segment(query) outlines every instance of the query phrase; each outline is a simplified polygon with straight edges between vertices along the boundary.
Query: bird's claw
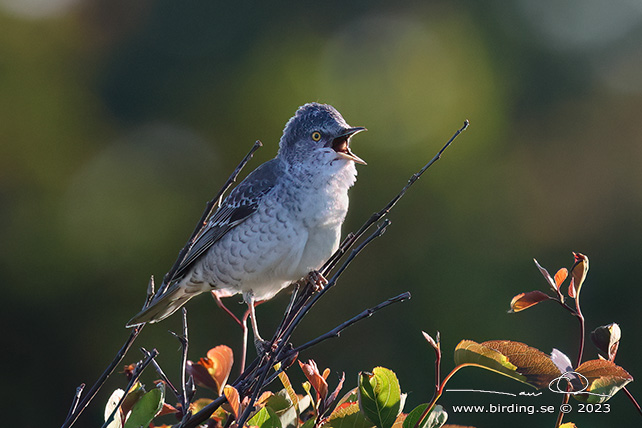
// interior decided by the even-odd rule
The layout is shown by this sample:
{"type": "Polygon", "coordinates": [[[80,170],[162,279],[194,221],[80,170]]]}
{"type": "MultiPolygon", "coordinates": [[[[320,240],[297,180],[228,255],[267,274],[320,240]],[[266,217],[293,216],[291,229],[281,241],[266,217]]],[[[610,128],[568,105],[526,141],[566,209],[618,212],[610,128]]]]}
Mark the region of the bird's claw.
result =
{"type": "Polygon", "coordinates": [[[254,341],[255,346],[257,351],[257,355],[260,355],[268,353],[271,350],[272,346],[271,342],[269,341],[258,338],[259,339],[255,338],[254,341]]]}
{"type": "Polygon", "coordinates": [[[306,278],[308,283],[311,285],[313,291],[316,292],[323,290],[324,286],[328,284],[328,281],[319,271],[316,270],[309,272],[306,278]]]}

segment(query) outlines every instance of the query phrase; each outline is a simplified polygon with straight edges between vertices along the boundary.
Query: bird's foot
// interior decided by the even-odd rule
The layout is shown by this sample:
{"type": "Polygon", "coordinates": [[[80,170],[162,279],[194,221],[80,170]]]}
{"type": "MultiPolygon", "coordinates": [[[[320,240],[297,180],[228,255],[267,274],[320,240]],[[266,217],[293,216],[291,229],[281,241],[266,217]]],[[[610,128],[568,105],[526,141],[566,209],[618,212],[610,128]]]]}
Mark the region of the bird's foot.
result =
{"type": "Polygon", "coordinates": [[[270,352],[272,348],[272,345],[270,341],[264,340],[261,338],[255,338],[254,341],[255,347],[259,356],[270,352]]]}
{"type": "Polygon", "coordinates": [[[316,270],[309,272],[306,278],[307,282],[311,285],[313,291],[316,292],[323,290],[324,286],[328,284],[328,281],[319,271],[316,270]]]}

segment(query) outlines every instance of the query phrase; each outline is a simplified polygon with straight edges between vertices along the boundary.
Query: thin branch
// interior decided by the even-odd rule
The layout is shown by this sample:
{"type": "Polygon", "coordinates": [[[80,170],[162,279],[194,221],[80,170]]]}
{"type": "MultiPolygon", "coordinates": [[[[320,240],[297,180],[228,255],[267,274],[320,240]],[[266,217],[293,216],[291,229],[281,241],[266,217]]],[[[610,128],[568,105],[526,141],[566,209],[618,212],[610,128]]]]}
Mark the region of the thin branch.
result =
{"type": "Polygon", "coordinates": [[[385,220],[379,225],[378,229],[362,242],[357,248],[353,249],[350,255],[339,268],[332,278],[329,280],[327,285],[319,292],[312,297],[296,314],[291,322],[287,324],[287,327],[281,335],[276,336],[272,343],[279,343],[276,353],[279,354],[282,350],[284,346],[289,340],[294,330],[316,302],[329,290],[335,285],[338,279],[352,261],[370,242],[383,234],[391,222],[385,220]]]}
{"type": "Polygon", "coordinates": [[[626,395],[632,403],[636,408],[638,412],[642,415],[642,410],[639,403],[637,401],[631,393],[626,387],[624,387],[622,388],[626,395]]]}
{"type": "Polygon", "coordinates": [[[201,218],[197,224],[190,238],[187,243],[179,253],[177,259],[172,267],[163,278],[163,282],[158,291],[157,296],[162,295],[173,280],[176,273],[180,265],[196,239],[203,229],[207,222],[218,206],[222,198],[225,193],[237,179],[241,171],[253,156],[254,154],[262,145],[261,141],[257,140],[250,150],[238,165],[214,198],[208,202],[201,218]]]}
{"type": "Polygon", "coordinates": [[[452,136],[435,156],[416,173],[411,176],[407,183],[397,195],[381,210],[373,214],[362,226],[356,233],[349,234],[335,254],[332,255],[320,270],[324,274],[332,269],[338,261],[363,234],[375,223],[382,218],[387,215],[400,199],[404,196],[407,191],[433,164],[439,160],[444,152],[451,144],[469,125],[469,121],[465,120],[463,126],[455,132],[452,136]]]}
{"type": "MultiPolygon", "coordinates": [[[[289,343],[291,336],[296,328],[318,300],[332,287],[354,259],[370,242],[384,233],[390,223],[387,219],[377,225],[377,229],[354,249],[352,248],[372,225],[389,213],[406,192],[430,166],[440,159],[443,153],[460,133],[469,125],[467,120],[464,125],[420,171],[414,174],[400,192],[380,211],[372,215],[356,233],[348,235],[339,248],[321,268],[320,273],[327,278],[336,267],[336,272],[321,291],[315,294],[311,292],[311,288],[297,286],[282,320],[272,339],[271,347],[268,351],[256,357],[232,384],[242,397],[251,397],[244,411],[235,423],[241,426],[247,421],[262,390],[267,384],[276,378],[276,373],[270,374],[276,363],[287,364],[298,351],[306,349],[328,338],[337,336],[346,328],[358,321],[366,318],[376,311],[392,303],[410,298],[409,293],[404,293],[370,309],[366,310],[327,333],[293,350],[289,343]],[[352,249],[349,255],[339,267],[340,259],[352,249]]],[[[206,421],[227,399],[222,395],[195,414],[187,421],[183,420],[178,426],[184,428],[193,428],[206,421]]]]}
{"type": "MultiPolygon", "coordinates": [[[[154,359],[151,364],[153,365],[157,373],[170,389],[178,400],[180,400],[180,393],[177,388],[173,385],[156,360],[154,359]]],[[[151,353],[141,346],[141,349],[146,356],[147,356],[151,353]]]]}
{"type": "Polygon", "coordinates": [[[579,300],[579,293],[575,296],[576,310],[576,316],[579,322],[580,333],[578,354],[576,364],[576,369],[582,363],[583,353],[585,342],[585,320],[583,315],[581,311],[579,300]]]}
{"type": "Polygon", "coordinates": [[[113,360],[89,391],[87,393],[78,405],[74,412],[67,417],[61,428],[67,428],[72,426],[76,421],[80,415],[86,408],[115,369],[122,361],[135,340],[140,333],[144,325],[139,325],[131,329],[130,335],[113,360]]]}
{"type": "Polygon", "coordinates": [[[198,426],[203,423],[223,404],[228,401],[224,394],[214,400],[190,418],[189,421],[179,423],[177,428],[193,428],[198,426]]]}
{"type": "Polygon", "coordinates": [[[67,415],[67,419],[69,419],[74,413],[77,407],[81,397],[83,391],[86,385],[83,383],[76,388],[76,392],[73,399],[72,404],[67,415]]]}
{"type": "Polygon", "coordinates": [[[187,359],[189,344],[188,337],[187,314],[187,310],[183,306],[182,311],[183,334],[182,336],[170,331],[170,333],[176,337],[181,344],[182,351],[181,362],[181,369],[180,373],[181,379],[181,389],[180,400],[182,409],[183,417],[189,419],[189,406],[191,399],[191,392],[189,387],[188,389],[188,382],[186,374],[187,359]]]}
{"type": "Polygon", "coordinates": [[[158,350],[154,349],[150,352],[144,351],[143,352],[146,356],[145,360],[137,364],[133,372],[129,383],[124,393],[119,402],[110,415],[106,420],[102,427],[103,428],[107,427],[111,422],[113,420],[116,413],[120,409],[128,394],[134,385],[138,380],[142,373],[145,369],[158,354],[158,350]]]}
{"type": "Polygon", "coordinates": [[[373,307],[365,310],[359,314],[324,334],[304,344],[299,346],[293,350],[288,352],[288,354],[296,354],[317,344],[327,339],[340,336],[341,332],[355,323],[371,316],[376,312],[392,304],[402,302],[411,298],[411,294],[408,292],[404,292],[373,307]]]}
{"type": "MultiPolygon", "coordinates": [[[[296,317],[289,323],[282,323],[282,327],[275,334],[272,343],[278,343],[277,347],[267,354],[262,354],[253,361],[246,370],[232,385],[237,389],[242,397],[252,390],[252,395],[243,414],[239,418],[237,422],[239,426],[246,422],[262,389],[273,377],[268,378],[268,374],[276,362],[286,360],[292,355],[285,351],[285,346],[295,328],[319,298],[332,287],[354,258],[373,240],[384,233],[389,224],[387,220],[380,224],[377,230],[356,248],[352,252],[323,290],[310,298],[309,302],[298,311],[296,317]]],[[[188,422],[179,426],[186,428],[194,428],[207,419],[224,401],[215,400],[192,416],[188,422]]]]}

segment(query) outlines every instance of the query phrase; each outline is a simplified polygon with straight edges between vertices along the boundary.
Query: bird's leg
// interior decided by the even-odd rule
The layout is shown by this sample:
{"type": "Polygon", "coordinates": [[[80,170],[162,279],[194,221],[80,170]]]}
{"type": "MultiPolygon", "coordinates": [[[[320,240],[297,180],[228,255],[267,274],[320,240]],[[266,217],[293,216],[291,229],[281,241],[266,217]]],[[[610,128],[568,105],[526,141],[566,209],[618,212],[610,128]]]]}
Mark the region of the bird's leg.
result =
{"type": "Polygon", "coordinates": [[[247,304],[249,313],[251,320],[251,324],[253,332],[254,338],[254,342],[258,355],[268,351],[270,347],[270,343],[262,339],[259,333],[255,310],[255,306],[256,306],[262,302],[256,302],[253,296],[249,295],[246,299],[247,304]]]}
{"type": "Polygon", "coordinates": [[[317,270],[312,270],[314,271],[309,272],[305,279],[307,283],[311,284],[312,290],[315,292],[321,291],[324,287],[324,286],[328,284],[328,280],[317,270]]]}
{"type": "Polygon", "coordinates": [[[245,364],[247,356],[248,331],[247,324],[247,320],[251,312],[248,308],[245,312],[242,318],[243,328],[242,350],[241,361],[240,373],[242,374],[245,370],[245,364]]]}
{"type": "Polygon", "coordinates": [[[225,306],[217,292],[215,290],[210,292],[212,296],[215,300],[216,304],[222,309],[239,325],[242,330],[243,339],[242,340],[242,351],[240,367],[240,372],[243,373],[245,369],[245,365],[247,353],[247,344],[248,334],[247,319],[250,313],[249,309],[246,311],[241,320],[239,320],[233,312],[225,306]]]}

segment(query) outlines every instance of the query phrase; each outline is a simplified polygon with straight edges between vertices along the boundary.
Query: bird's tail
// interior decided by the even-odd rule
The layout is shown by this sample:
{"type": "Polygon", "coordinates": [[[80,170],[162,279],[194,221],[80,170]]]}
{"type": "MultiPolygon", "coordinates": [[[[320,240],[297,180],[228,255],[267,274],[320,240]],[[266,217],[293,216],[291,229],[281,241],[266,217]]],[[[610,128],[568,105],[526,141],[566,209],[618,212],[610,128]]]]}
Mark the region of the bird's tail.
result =
{"type": "Polygon", "coordinates": [[[170,316],[179,309],[193,297],[199,293],[194,290],[175,284],[159,298],[151,301],[150,305],[135,316],[127,323],[126,327],[130,328],[141,324],[158,322],[170,316]]]}

